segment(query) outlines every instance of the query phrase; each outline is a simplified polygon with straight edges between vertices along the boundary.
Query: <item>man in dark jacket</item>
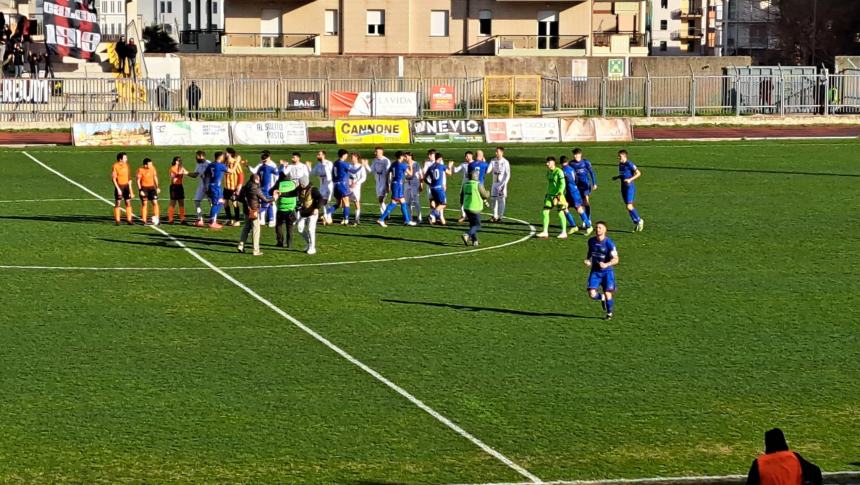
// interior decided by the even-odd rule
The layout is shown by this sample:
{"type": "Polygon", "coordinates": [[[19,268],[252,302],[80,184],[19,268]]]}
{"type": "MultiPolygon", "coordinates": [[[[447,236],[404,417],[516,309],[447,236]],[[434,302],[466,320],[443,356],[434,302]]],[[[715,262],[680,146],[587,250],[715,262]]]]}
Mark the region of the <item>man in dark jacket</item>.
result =
{"type": "Polygon", "coordinates": [[[298,212],[299,218],[297,222],[297,229],[304,239],[307,245],[306,254],[311,255],[316,254],[316,227],[319,215],[325,208],[325,202],[319,190],[310,183],[309,179],[302,179],[302,184],[299,190],[298,204],[299,204],[298,212]]]}
{"type": "Polygon", "coordinates": [[[245,221],[241,231],[240,240],[238,246],[238,251],[244,253],[244,245],[250,232],[252,233],[253,255],[258,256],[262,254],[260,250],[260,224],[259,211],[261,202],[271,202],[271,199],[264,194],[260,186],[260,177],[256,174],[252,174],[248,181],[243,188],[241,192],[245,209],[245,221]]]}
{"type": "Polygon", "coordinates": [[[115,48],[119,61],[119,72],[124,75],[125,71],[127,51],[127,44],[123,35],[116,44],[115,48]]]}
{"type": "Polygon", "coordinates": [[[822,485],[822,475],[819,467],[807,461],[797,453],[790,451],[782,430],[775,428],[765,432],[765,453],[754,460],[748,474],[747,485],[822,485]]]}
{"type": "Polygon", "coordinates": [[[189,119],[193,117],[198,121],[200,116],[199,109],[200,101],[202,97],[202,92],[196,81],[192,81],[187,90],[187,99],[189,119]]]}
{"type": "Polygon", "coordinates": [[[129,39],[125,49],[128,66],[129,67],[130,77],[136,78],[136,60],[138,52],[138,48],[135,43],[134,39],[129,39]]]}

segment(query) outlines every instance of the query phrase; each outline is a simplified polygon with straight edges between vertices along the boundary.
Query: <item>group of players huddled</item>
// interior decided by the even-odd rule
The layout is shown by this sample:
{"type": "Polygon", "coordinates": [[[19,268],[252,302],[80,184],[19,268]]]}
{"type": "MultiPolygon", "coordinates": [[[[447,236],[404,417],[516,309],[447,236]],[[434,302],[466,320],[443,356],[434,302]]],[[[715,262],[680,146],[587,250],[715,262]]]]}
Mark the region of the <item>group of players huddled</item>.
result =
{"type": "MultiPolygon", "coordinates": [[[[277,246],[291,248],[294,225],[305,240],[307,254],[316,254],[316,226],[319,220],[325,225],[332,224],[335,211],[342,210],[341,225],[360,225],[362,187],[371,173],[375,177],[377,199],[381,215],[375,222],[385,228],[392,213],[399,206],[405,226],[414,226],[424,222],[419,194],[426,191],[430,208],[427,223],[446,225],[447,177],[460,173],[463,178],[460,194],[460,223],[468,221],[469,230],[461,236],[466,246],[478,246],[482,210],[492,207],[491,223],[504,220],[511,169],[502,147],[495,148],[495,157],[487,161],[482,150],[465,152],[463,162],[457,165],[435,150],[430,149],[422,165],[410,151],[396,151],[393,161],[386,157],[383,148],[375,147],[373,160],[365,159],[358,153],[340,149],[334,162],[328,160],[326,151],[317,151],[317,165],[302,160],[299,153],[293,153],[290,160],[273,161],[269,150],[262,150],[259,164],[252,166],[232,148],[215,152],[211,162],[203,150],[196,152],[196,165],[193,171],[185,170],[181,157],[174,157],[169,170],[170,186],[168,223],[186,223],[184,176],[199,180],[193,200],[197,226],[221,229],[218,219],[223,208],[229,226],[243,226],[237,249],[243,253],[248,236],[252,235],[253,255],[260,255],[260,234],[262,225],[275,228],[277,246]],[[488,172],[492,177],[491,190],[486,190],[485,181],[488,172]],[[210,202],[208,217],[203,212],[203,200],[210,202]],[[319,188],[311,183],[314,176],[319,178],[319,188]]],[[[618,262],[617,247],[606,235],[607,227],[603,221],[591,222],[590,193],[597,188],[597,179],[591,164],[577,147],[571,159],[546,157],[547,187],[542,214],[543,230],[536,236],[547,239],[551,209],[558,209],[562,239],[581,230],[588,236],[596,231],[596,236],[589,239],[585,264],[591,268],[588,283],[589,297],[602,303],[608,320],[613,315],[615,286],[614,267],[618,262]],[[582,221],[581,228],[577,224],[571,206],[582,221]]],[[[146,224],[158,225],[160,221],[158,199],[160,187],[156,170],[151,159],[144,158],[133,179],[126,152],[120,152],[112,168],[115,201],[114,220],[119,226],[124,203],[126,223],[134,224],[132,179],[136,182],[141,202],[141,220],[146,224]]],[[[620,180],[622,196],[636,231],[643,231],[644,223],[634,206],[635,180],[641,176],[639,169],[628,159],[626,149],[618,152],[619,174],[612,180],[620,180]]]]}

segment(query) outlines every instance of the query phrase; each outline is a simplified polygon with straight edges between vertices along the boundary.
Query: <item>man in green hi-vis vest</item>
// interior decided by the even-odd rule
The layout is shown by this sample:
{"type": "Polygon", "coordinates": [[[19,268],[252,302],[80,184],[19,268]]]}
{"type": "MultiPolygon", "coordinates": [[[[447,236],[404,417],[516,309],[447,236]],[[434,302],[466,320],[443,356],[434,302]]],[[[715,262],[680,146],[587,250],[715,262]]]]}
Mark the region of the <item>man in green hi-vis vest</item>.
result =
{"type": "Polygon", "coordinates": [[[477,234],[481,227],[481,212],[485,206],[490,194],[479,181],[480,175],[479,170],[475,169],[468,176],[468,180],[464,183],[461,195],[461,202],[470,226],[468,232],[462,235],[462,239],[466,245],[479,246],[477,234]]]}
{"type": "Polygon", "coordinates": [[[296,215],[296,211],[298,203],[298,184],[291,177],[290,173],[282,173],[272,190],[272,194],[277,202],[276,224],[275,225],[277,246],[282,247],[291,248],[292,244],[293,225],[297,219],[296,215]]]}

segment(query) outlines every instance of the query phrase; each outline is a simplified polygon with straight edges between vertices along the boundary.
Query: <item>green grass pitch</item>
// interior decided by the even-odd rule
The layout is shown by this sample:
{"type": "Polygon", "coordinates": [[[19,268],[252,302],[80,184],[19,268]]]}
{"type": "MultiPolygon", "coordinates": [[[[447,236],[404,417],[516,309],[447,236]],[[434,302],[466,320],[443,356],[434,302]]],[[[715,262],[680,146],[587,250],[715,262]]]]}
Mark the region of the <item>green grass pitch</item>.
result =
{"type": "MultiPolygon", "coordinates": [[[[273,230],[263,229],[263,257],[236,254],[237,227],[215,232],[191,227],[161,226],[174,238],[537,478],[554,480],[743,474],[762,447],[763,430],[783,427],[792,447],[827,471],[860,470],[857,439],[860,420],[860,171],[857,141],[822,142],[636,143],[625,146],[644,174],[637,184],[637,204],[646,222],[645,233],[634,233],[614,181],[617,145],[584,146],[599,175],[593,217],[607,221],[620,253],[616,318],[605,323],[599,306],[586,298],[585,238],[529,240],[530,227],[515,221],[484,227],[481,248],[502,247],[467,253],[459,237],[464,227],[376,227],[372,181],[365,185],[363,226],[319,228],[317,256],[275,249],[273,230]],[[307,266],[347,261],[376,262],[307,266]]],[[[0,482],[53,482],[460,483],[521,482],[528,479],[328,348],[148,226],[114,227],[110,207],[13,149],[3,149],[0,162],[0,482]],[[9,266],[128,269],[118,270],[13,268],[9,266]]],[[[570,146],[511,146],[506,153],[514,166],[507,215],[538,225],[544,185],[543,156],[569,154],[570,146]]],[[[32,156],[105,198],[113,196],[109,176],[115,150],[27,149],[32,156]]],[[[131,148],[131,167],[152,156],[164,187],[170,155],[193,161],[192,149],[131,148]]],[[[466,148],[441,146],[447,158],[459,158],[466,148]]],[[[449,195],[458,193],[460,176],[450,178],[449,195]]],[[[255,161],[258,150],[241,146],[240,153],[255,161]]],[[[273,149],[275,158],[285,158],[294,148],[273,149]]],[[[311,159],[315,147],[301,147],[304,157],[311,159]]],[[[160,203],[165,221],[167,190],[160,203]]],[[[187,180],[189,197],[197,181],[187,180]]]]}

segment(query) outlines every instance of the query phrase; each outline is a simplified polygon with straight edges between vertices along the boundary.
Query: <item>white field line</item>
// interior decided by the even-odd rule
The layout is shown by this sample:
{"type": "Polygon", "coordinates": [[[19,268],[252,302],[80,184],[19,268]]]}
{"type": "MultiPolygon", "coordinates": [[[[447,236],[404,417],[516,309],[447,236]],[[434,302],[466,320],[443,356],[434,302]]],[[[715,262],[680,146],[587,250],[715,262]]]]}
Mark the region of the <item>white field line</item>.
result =
{"type": "Polygon", "coordinates": [[[95,201],[100,199],[90,198],[50,198],[46,199],[27,199],[5,200],[0,200],[0,204],[17,203],[30,203],[53,202],[83,201],[95,201]]]}
{"type": "MultiPolygon", "coordinates": [[[[243,291],[348,361],[405,398],[414,405],[481,449],[533,483],[542,483],[540,479],[528,471],[459,426],[417,398],[407,391],[348,353],[265,298],[188,247],[181,241],[175,238],[158,226],[147,226],[169,239],[205,266],[243,291]]],[[[26,152],[21,152],[42,167],[97,198],[109,205],[115,204],[42,162],[26,152]]]]}
{"type": "MultiPolygon", "coordinates": [[[[222,270],[278,269],[290,268],[319,267],[379,263],[426,259],[467,254],[485,251],[500,249],[524,242],[533,237],[536,232],[535,227],[526,221],[506,216],[506,219],[521,223],[529,227],[529,234],[516,240],[501,244],[464,250],[433,254],[373,259],[309,263],[300,263],[269,265],[221,266],[222,270]]],[[[199,271],[205,271],[209,268],[195,266],[195,267],[88,267],[34,265],[0,265],[0,269],[26,270],[63,271],[199,271]]],[[[104,201],[104,198],[92,198],[90,199],[64,199],[69,200],[104,201]]],[[[459,209],[446,209],[453,212],[459,212],[459,209]]],[[[41,199],[45,200],[64,200],[62,199],[41,199]]]]}
{"type": "MultiPolygon", "coordinates": [[[[626,479],[574,480],[544,481],[543,485],[626,485],[649,484],[658,484],[667,483],[680,484],[687,483],[691,485],[696,485],[701,483],[745,480],[747,475],[725,475],[723,476],[695,476],[661,477],[626,479]]],[[[860,472],[856,471],[843,471],[839,472],[829,472],[821,473],[826,484],[828,479],[843,480],[847,479],[853,483],[860,482],[860,472]]],[[[460,485],[532,485],[528,482],[499,482],[498,483],[458,484],[460,485]]]]}

